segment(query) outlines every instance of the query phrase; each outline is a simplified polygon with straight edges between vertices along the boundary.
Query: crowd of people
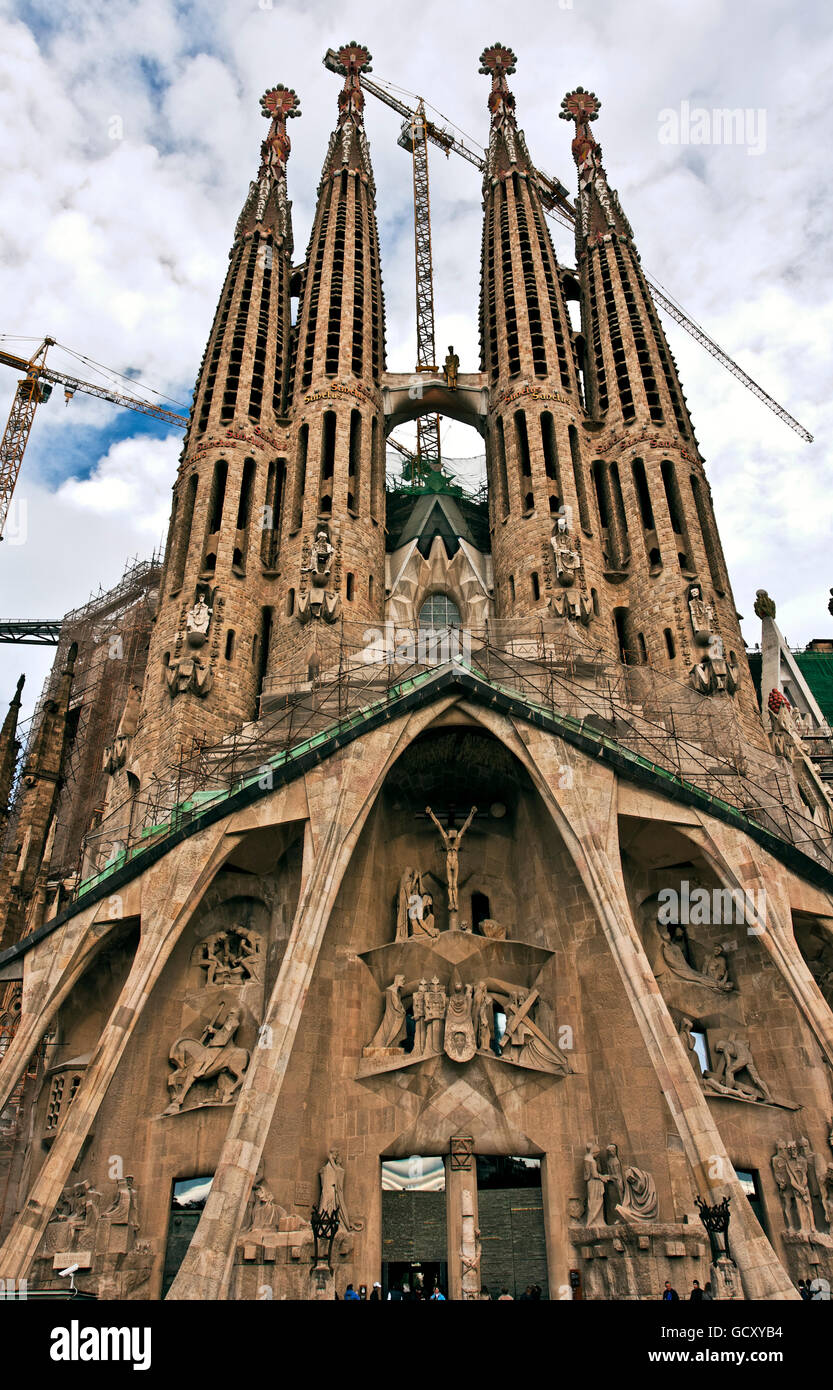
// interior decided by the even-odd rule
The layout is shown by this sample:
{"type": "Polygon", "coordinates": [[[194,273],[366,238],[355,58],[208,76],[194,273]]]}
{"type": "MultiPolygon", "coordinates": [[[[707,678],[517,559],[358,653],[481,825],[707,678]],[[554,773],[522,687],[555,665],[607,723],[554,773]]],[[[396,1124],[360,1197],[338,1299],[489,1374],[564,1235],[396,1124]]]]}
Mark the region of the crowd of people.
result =
{"type": "MultiPolygon", "coordinates": [[[[419,1282],[412,1287],[406,1282],[400,1286],[391,1287],[386,1296],[386,1301],[447,1301],[446,1296],[436,1283],[429,1295],[419,1282]]],[[[383,1301],[382,1286],[376,1281],[368,1293],[368,1285],[362,1284],[356,1289],[352,1282],[347,1285],[343,1297],[344,1301],[383,1301]]],[[[494,1295],[485,1286],[480,1289],[479,1301],[515,1301],[515,1297],[506,1286],[502,1286],[499,1294],[494,1295]]],[[[517,1301],[541,1301],[543,1297],[542,1286],[528,1284],[517,1301]]]]}

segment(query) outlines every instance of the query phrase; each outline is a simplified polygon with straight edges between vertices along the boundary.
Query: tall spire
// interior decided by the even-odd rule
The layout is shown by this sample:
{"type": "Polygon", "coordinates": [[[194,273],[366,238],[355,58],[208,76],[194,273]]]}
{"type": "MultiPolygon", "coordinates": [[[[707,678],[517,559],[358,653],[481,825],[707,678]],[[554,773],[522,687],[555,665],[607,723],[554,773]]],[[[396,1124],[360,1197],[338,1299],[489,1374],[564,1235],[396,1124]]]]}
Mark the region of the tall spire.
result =
{"type": "Polygon", "coordinates": [[[336,129],[331,136],[324,164],[319,192],[327,178],[343,170],[359,173],[373,191],[373,178],[363,118],[365,100],[360,81],[361,72],[372,72],[371,56],[367,46],[351,41],[334,51],[330,50],[323,60],[326,66],[344,77],[344,85],[338,96],[338,117],[336,129]]]}
{"type": "MultiPolygon", "coordinates": [[[[487,460],[496,600],[500,618],[552,614],[588,624],[594,615],[591,587],[597,580],[592,547],[586,543],[578,584],[557,561],[561,552],[551,542],[556,525],[576,527],[586,522],[580,435],[584,412],[577,357],[562,277],[544,216],[537,175],[515,115],[515,98],[506,80],[515,70],[515,54],[503,44],[493,44],[482,52],[479,71],[492,79],[488,103],[492,123],[483,186],[484,214],[480,312],[482,369],[489,377],[487,460]]],[[[577,555],[575,537],[568,545],[562,534],[561,548],[577,555]]]]}
{"type": "Polygon", "coordinates": [[[591,240],[597,241],[611,230],[632,239],[632,229],[621,208],[616,190],[610,190],[602,161],[602,148],[596,141],[589,124],[597,119],[601,103],[594,93],[585,91],[580,85],[562,99],[560,118],[575,122],[576,132],[571,147],[579,177],[579,205],[577,223],[577,254],[581,254],[584,244],[591,240]]]}
{"type": "Polygon", "coordinates": [[[494,179],[505,175],[514,168],[528,172],[533,168],[523,133],[517,126],[515,111],[516,101],[506,79],[516,71],[516,57],[513,50],[498,42],[484,49],[481,55],[479,73],[491,77],[491,89],[488,102],[491,119],[490,138],[484,175],[484,186],[494,179]]]}
{"type": "Polygon", "coordinates": [[[294,90],[279,84],[264,93],[260,101],[262,115],[271,121],[270,128],[261,146],[261,162],[257,177],[250,185],[249,192],[235,230],[235,240],[252,232],[258,225],[273,232],[276,238],[288,239],[290,251],[292,246],[292,236],[286,188],[287,161],[291,150],[291,143],[287,131],[287,120],[301,115],[300,102],[294,90]]]}

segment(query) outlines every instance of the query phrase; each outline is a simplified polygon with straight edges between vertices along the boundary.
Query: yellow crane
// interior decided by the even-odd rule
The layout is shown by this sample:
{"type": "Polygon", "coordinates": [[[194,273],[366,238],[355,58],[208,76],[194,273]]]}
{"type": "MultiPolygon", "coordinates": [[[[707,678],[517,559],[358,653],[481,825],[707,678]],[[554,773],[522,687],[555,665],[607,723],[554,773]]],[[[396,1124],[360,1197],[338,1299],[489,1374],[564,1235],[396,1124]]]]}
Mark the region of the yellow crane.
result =
{"type": "Polygon", "coordinates": [[[57,344],[53,338],[46,337],[29,360],[0,349],[0,364],[9,366],[25,374],[18,382],[9,417],[0,445],[0,541],[3,535],[9,509],[38,405],[49,400],[54,385],[63,385],[67,405],[77,390],[184,428],[188,423],[188,417],[157,405],[53,369],[46,365],[47,349],[57,344]]]}

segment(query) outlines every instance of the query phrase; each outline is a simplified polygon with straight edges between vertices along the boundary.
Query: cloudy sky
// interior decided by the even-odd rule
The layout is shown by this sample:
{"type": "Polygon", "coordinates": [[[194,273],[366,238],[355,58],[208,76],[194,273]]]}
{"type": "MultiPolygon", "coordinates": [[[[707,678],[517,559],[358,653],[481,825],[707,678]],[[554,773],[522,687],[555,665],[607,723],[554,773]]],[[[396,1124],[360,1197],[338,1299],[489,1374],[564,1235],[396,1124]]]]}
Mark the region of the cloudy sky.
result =
{"type": "MultiPolygon", "coordinates": [[[[297,89],[304,116],[291,124],[290,182],[298,260],[307,243],[318,176],[335,115],[338,81],[320,62],[326,48],[353,38],[369,44],[375,74],[421,95],[480,146],[487,140],[487,80],[476,72],[482,47],[498,40],[516,49],[518,114],[537,164],[574,188],[569,128],[557,118],[561,95],[579,82],[604,103],[595,129],[648,270],[817,440],[808,446],[672,323],[668,325],[715,496],[717,516],[748,641],[755,642],[754,589],[765,586],[777,600],[780,627],[795,645],[833,630],[827,611],[833,504],[831,365],[833,302],[830,264],[833,26],[826,4],[747,0],[527,0],[391,5],[389,0],[343,0],[335,22],[325,0],[67,0],[0,3],[0,261],[0,329],[6,350],[28,355],[46,333],[94,362],[143,381],[186,408],[224,274],[232,232],[265,133],[258,97],[278,81],[297,89]],[[724,107],[749,113],[743,141],[668,141],[674,124],[694,138],[715,132],[692,118],[724,107]]],[[[0,616],[56,618],[119,578],[127,556],[148,555],[163,538],[181,434],[142,416],[79,395],[65,408],[60,389],[38,413],[0,560],[0,616]]],[[[434,153],[431,165],[437,343],[455,343],[463,370],[476,369],[480,226],[480,177],[471,165],[434,153]]],[[[366,121],[377,180],[391,370],[410,370],[415,356],[410,170],[395,113],[368,97],[366,121]]],[[[0,645],[0,709],[24,668],[30,709],[49,663],[49,651],[0,645]]],[[[446,453],[460,459],[481,452],[475,433],[453,425],[443,434],[446,453]]],[[[52,366],[102,381],[94,367],[54,348],[52,366]]],[[[0,376],[0,417],[5,421],[17,378],[7,367],[0,376]]],[[[560,259],[572,262],[570,233],[554,229],[560,259]]]]}

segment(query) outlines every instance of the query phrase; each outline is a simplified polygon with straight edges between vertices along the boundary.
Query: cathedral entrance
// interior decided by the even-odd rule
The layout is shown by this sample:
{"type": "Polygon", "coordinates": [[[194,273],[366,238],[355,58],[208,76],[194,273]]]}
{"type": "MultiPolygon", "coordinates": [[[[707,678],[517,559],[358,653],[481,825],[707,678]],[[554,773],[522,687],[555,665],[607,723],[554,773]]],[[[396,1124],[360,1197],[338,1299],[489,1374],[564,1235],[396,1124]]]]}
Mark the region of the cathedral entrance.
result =
{"type": "Polygon", "coordinates": [[[386,1299],[389,1291],[403,1291],[407,1297],[429,1297],[435,1285],[448,1297],[446,1186],[445,1165],[442,1156],[418,1156],[382,1161],[382,1297],[386,1299]]]}
{"type": "Polygon", "coordinates": [[[195,1232],[204,1208],[212,1182],[212,1176],[174,1181],[163,1274],[161,1298],[165,1298],[178,1272],[195,1232]]]}
{"type": "Polygon", "coordinates": [[[482,1284],[494,1299],[504,1290],[518,1300],[529,1289],[534,1291],[534,1298],[549,1299],[546,1242],[542,1195],[540,1158],[477,1155],[476,1159],[477,1175],[477,1199],[482,1248],[480,1271],[482,1284]]]}

